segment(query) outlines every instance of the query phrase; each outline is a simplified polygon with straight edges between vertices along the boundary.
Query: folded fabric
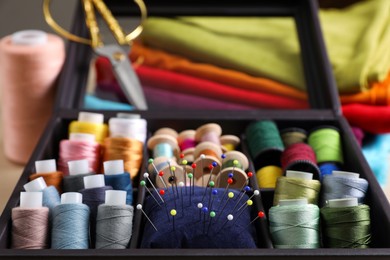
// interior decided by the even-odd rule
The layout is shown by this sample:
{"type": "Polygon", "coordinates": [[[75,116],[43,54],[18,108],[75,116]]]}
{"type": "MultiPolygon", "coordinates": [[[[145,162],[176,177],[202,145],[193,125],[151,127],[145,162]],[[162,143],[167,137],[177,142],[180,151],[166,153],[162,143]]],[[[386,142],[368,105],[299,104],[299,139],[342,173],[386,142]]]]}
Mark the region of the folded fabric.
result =
{"type": "MultiPolygon", "coordinates": [[[[226,102],[192,95],[188,95],[180,93],[168,91],[161,89],[143,86],[143,90],[147,99],[148,107],[149,110],[178,109],[177,108],[183,109],[194,110],[210,109],[217,110],[246,110],[255,109],[252,107],[226,102]]],[[[126,102],[125,97],[120,87],[116,82],[111,84],[97,84],[97,91],[106,93],[110,91],[116,93],[117,99],[122,102],[126,102]]]]}
{"type": "Polygon", "coordinates": [[[84,104],[83,108],[85,109],[98,110],[125,110],[130,111],[135,109],[131,106],[127,104],[105,100],[95,96],[94,95],[86,94],[84,98],[84,104]]]}
{"type": "Polygon", "coordinates": [[[340,100],[342,104],[351,104],[355,103],[362,104],[382,106],[390,105],[390,72],[387,76],[384,81],[378,82],[374,82],[369,90],[360,92],[361,93],[346,95],[341,95],[340,100]]]}
{"type": "Polygon", "coordinates": [[[375,106],[360,104],[350,104],[342,106],[342,110],[343,114],[348,121],[350,125],[358,127],[367,132],[377,134],[390,132],[390,106],[375,106]]]}
{"type": "MultiPolygon", "coordinates": [[[[207,80],[165,70],[158,69],[142,65],[134,67],[142,85],[178,93],[197,96],[244,106],[256,108],[289,109],[304,109],[308,108],[307,102],[291,98],[237,88],[207,80]]],[[[116,81],[109,64],[108,60],[102,58],[97,60],[95,64],[97,75],[97,83],[111,83],[116,81]]]]}
{"type": "MultiPolygon", "coordinates": [[[[293,19],[268,17],[264,18],[227,17],[181,17],[176,19],[162,18],[150,18],[146,21],[142,37],[143,43],[173,53],[178,54],[198,62],[203,62],[244,72],[254,76],[270,78],[297,88],[304,90],[305,86],[300,54],[299,44],[293,19]]],[[[390,49],[387,45],[390,41],[390,32],[388,28],[390,24],[390,0],[373,0],[371,1],[361,1],[344,9],[325,9],[320,11],[320,18],[327,49],[340,93],[354,93],[366,88],[370,82],[383,80],[390,68],[390,49]]]]}
{"type": "Polygon", "coordinates": [[[278,95],[305,101],[307,100],[307,94],[290,86],[285,85],[267,78],[255,77],[249,75],[238,71],[221,68],[210,64],[202,63],[196,63],[178,55],[174,55],[163,51],[147,47],[138,42],[134,42],[131,51],[129,55],[131,60],[136,63],[139,61],[144,65],[152,67],[171,71],[208,80],[238,88],[250,90],[258,92],[278,95]]]}

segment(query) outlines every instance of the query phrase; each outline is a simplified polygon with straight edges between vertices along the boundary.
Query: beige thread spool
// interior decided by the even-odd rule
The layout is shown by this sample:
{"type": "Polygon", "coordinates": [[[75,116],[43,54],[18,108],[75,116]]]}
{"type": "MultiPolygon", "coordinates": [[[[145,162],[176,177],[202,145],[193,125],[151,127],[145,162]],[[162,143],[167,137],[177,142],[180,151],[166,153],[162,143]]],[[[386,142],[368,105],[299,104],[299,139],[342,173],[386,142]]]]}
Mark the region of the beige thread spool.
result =
{"type": "MultiPolygon", "coordinates": [[[[166,184],[167,187],[171,187],[173,183],[179,184],[177,183],[181,182],[185,183],[185,179],[183,170],[182,166],[180,166],[174,161],[166,157],[159,157],[155,158],[153,163],[158,171],[156,174],[155,179],[156,187],[161,188],[165,188],[166,184]],[[175,169],[174,174],[170,167],[175,167],[175,169]],[[163,171],[163,177],[162,175],[160,179],[159,173],[163,171]]],[[[148,167],[148,171],[151,172],[155,172],[154,166],[150,165],[148,167]]]]}
{"type": "Polygon", "coordinates": [[[248,181],[248,177],[245,171],[249,166],[249,162],[246,156],[242,153],[238,151],[230,151],[225,154],[226,156],[224,160],[223,159],[222,169],[218,176],[216,180],[217,187],[224,188],[227,186],[227,182],[229,173],[233,173],[233,183],[228,186],[231,188],[236,188],[240,189],[248,181]],[[225,164],[237,160],[239,163],[237,167],[231,166],[226,167],[225,164]]]}
{"type": "Polygon", "coordinates": [[[164,156],[169,158],[171,160],[177,160],[179,153],[179,149],[177,141],[177,139],[167,134],[159,134],[153,136],[148,140],[147,145],[148,149],[152,150],[154,159],[155,159],[160,156],[164,156]],[[173,153],[168,155],[168,153],[172,153],[171,152],[173,153]]]}
{"type": "Polygon", "coordinates": [[[219,139],[222,133],[222,129],[218,124],[214,123],[210,123],[203,125],[196,129],[195,138],[195,139],[198,143],[205,142],[205,141],[212,142],[220,146],[221,144],[219,139]]]}
{"type": "Polygon", "coordinates": [[[213,168],[213,174],[217,174],[220,170],[221,166],[221,159],[222,151],[221,146],[216,145],[215,143],[209,142],[206,141],[199,144],[195,147],[194,155],[196,159],[194,162],[196,165],[195,171],[194,178],[198,179],[201,178],[205,179],[204,175],[210,173],[209,164],[210,166],[213,162],[217,162],[217,166],[213,168]]]}
{"type": "Polygon", "coordinates": [[[168,127],[163,127],[165,128],[161,128],[156,131],[153,135],[155,136],[160,135],[169,135],[176,139],[178,138],[178,134],[176,130],[173,129],[168,127]]]}

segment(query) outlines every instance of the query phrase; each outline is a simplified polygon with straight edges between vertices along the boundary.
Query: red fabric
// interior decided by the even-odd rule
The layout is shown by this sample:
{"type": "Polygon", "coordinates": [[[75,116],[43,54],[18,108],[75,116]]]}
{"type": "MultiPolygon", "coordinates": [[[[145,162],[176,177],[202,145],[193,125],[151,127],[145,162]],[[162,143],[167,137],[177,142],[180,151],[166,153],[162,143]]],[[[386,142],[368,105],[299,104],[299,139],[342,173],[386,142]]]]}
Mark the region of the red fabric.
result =
{"type": "Polygon", "coordinates": [[[342,110],[344,115],[350,124],[350,125],[358,127],[365,131],[376,134],[385,133],[390,133],[390,106],[377,106],[358,104],[351,104],[349,105],[343,105],[342,110]]]}

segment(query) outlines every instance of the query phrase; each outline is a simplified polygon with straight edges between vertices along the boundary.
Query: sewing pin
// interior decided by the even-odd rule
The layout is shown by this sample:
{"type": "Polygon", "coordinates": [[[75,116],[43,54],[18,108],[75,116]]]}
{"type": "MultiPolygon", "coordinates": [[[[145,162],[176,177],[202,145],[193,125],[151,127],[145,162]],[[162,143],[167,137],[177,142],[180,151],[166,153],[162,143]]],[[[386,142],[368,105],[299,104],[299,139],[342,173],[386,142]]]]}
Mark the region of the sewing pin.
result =
{"type": "MultiPolygon", "coordinates": [[[[186,187],[185,190],[185,194],[187,194],[187,179],[186,166],[188,162],[186,161],[188,160],[183,159],[181,163],[182,163],[183,167],[184,180],[185,180],[184,182],[186,187]]],[[[184,155],[185,154],[181,154],[181,156],[183,155],[184,158],[184,155]]]]}
{"type": "Polygon", "coordinates": [[[253,173],[252,172],[248,172],[247,174],[248,178],[248,180],[244,182],[243,186],[241,187],[240,192],[243,191],[243,190],[248,183],[249,183],[249,179],[253,176],[253,173]]]}
{"type": "Polygon", "coordinates": [[[168,186],[167,186],[165,181],[163,177],[164,173],[165,172],[161,171],[158,173],[158,175],[164,186],[168,191],[168,186]]]}
{"type": "MultiPolygon", "coordinates": [[[[252,194],[250,198],[249,196],[249,200],[253,198],[255,196],[257,196],[261,193],[257,190],[254,190],[253,194],[252,194]]],[[[238,212],[244,205],[245,207],[246,202],[242,204],[237,210],[238,212]]]]}
{"type": "Polygon", "coordinates": [[[143,178],[146,178],[152,186],[157,195],[158,195],[163,203],[165,203],[163,199],[160,195],[158,191],[151,180],[150,181],[149,174],[145,172],[143,176],[145,177],[143,178]]]}
{"type": "Polygon", "coordinates": [[[244,228],[242,229],[246,229],[247,228],[252,224],[259,218],[263,218],[265,217],[265,213],[263,211],[259,211],[256,217],[244,228]]]}
{"type": "Polygon", "coordinates": [[[193,178],[193,174],[191,172],[190,174],[189,172],[188,177],[190,181],[190,193],[189,200],[191,205],[192,201],[192,196],[191,193],[192,195],[191,186],[191,182],[193,178]]]}
{"type": "Polygon", "coordinates": [[[184,215],[184,203],[183,192],[184,182],[179,182],[180,191],[181,195],[181,201],[182,211],[184,215]]]}
{"type": "Polygon", "coordinates": [[[198,203],[197,206],[199,210],[200,214],[200,217],[199,218],[201,222],[201,216],[203,205],[202,203],[198,203]]]}
{"type": "MultiPolygon", "coordinates": [[[[195,176],[195,170],[197,166],[194,162],[191,166],[193,170],[192,175],[193,176],[195,176]]],[[[195,179],[195,178],[192,179],[193,183],[192,188],[192,193],[194,194],[195,179]]]]}
{"type": "Polygon", "coordinates": [[[246,192],[250,191],[250,187],[249,186],[245,186],[244,191],[239,198],[234,207],[232,211],[233,213],[234,211],[243,197],[246,193],[246,192]]]}
{"type": "Polygon", "coordinates": [[[142,205],[140,204],[138,204],[137,207],[138,210],[141,210],[144,215],[148,220],[156,231],[158,231],[154,224],[153,223],[144,211],[143,212],[142,205]]]}
{"type": "Polygon", "coordinates": [[[210,221],[207,229],[207,233],[205,234],[208,234],[210,229],[211,224],[213,220],[216,215],[215,211],[210,211],[209,217],[210,215],[210,221]]]}
{"type": "Polygon", "coordinates": [[[203,230],[203,235],[205,232],[206,219],[206,215],[208,212],[208,207],[204,206],[202,209],[202,211],[204,214],[203,230]]]}
{"type": "Polygon", "coordinates": [[[228,197],[224,204],[224,205],[221,210],[217,219],[217,223],[219,218],[222,214],[222,213],[226,207],[229,200],[230,199],[234,198],[234,194],[233,192],[229,192],[228,195],[228,197]]]}
{"type": "MultiPolygon", "coordinates": [[[[224,198],[226,193],[228,190],[229,185],[233,183],[233,179],[230,177],[229,177],[227,181],[228,185],[226,187],[222,196],[222,201],[223,199],[224,198]]],[[[230,176],[230,172],[229,175],[230,176]]]]}
{"type": "Polygon", "coordinates": [[[178,192],[177,183],[177,179],[175,175],[176,166],[175,168],[175,166],[171,166],[170,163],[170,161],[168,161],[169,169],[170,169],[171,177],[173,176],[174,182],[173,182],[176,189],[177,196],[179,196],[178,192]]]}
{"type": "MultiPolygon", "coordinates": [[[[220,169],[215,178],[217,181],[218,179],[217,187],[219,187],[219,181],[218,177],[222,170],[222,167],[220,167],[220,169]]],[[[221,156],[222,161],[221,165],[223,165],[224,161],[224,160],[226,157],[225,153],[224,155],[223,153],[221,156]]]]}
{"type": "MultiPolygon", "coordinates": [[[[168,210],[167,205],[165,202],[164,204],[166,211],[169,222],[170,220],[168,210]]],[[[165,190],[161,189],[160,188],[159,193],[162,197],[163,196],[165,195],[165,190]]]]}
{"type": "Polygon", "coordinates": [[[178,212],[174,209],[173,208],[170,212],[171,216],[172,216],[173,224],[173,231],[175,231],[175,221],[174,220],[177,213],[178,212]]]}
{"type": "Polygon", "coordinates": [[[213,169],[219,165],[214,161],[209,167],[210,171],[210,175],[207,183],[210,183],[212,175],[213,169]]]}
{"type": "Polygon", "coordinates": [[[236,220],[232,223],[234,224],[236,223],[238,219],[243,213],[244,211],[245,213],[246,208],[253,205],[253,201],[249,199],[249,200],[246,201],[246,205],[238,215],[236,218],[236,220]]]}
{"type": "Polygon", "coordinates": [[[222,224],[221,228],[215,233],[219,233],[228,222],[233,220],[234,218],[235,217],[231,214],[229,214],[228,216],[227,214],[227,218],[226,221],[222,224]]]}
{"type": "Polygon", "coordinates": [[[201,164],[202,174],[202,187],[204,187],[204,174],[203,170],[204,170],[203,160],[205,159],[205,155],[203,154],[200,155],[201,160],[201,164]]]}
{"type": "Polygon", "coordinates": [[[161,207],[160,203],[159,203],[152,193],[146,185],[146,183],[143,179],[141,182],[140,180],[140,185],[144,187],[145,187],[145,188],[151,196],[156,202],[160,207],[161,207]]]}
{"type": "Polygon", "coordinates": [[[212,210],[212,206],[215,198],[218,193],[218,190],[217,189],[213,189],[211,192],[211,193],[210,197],[211,198],[212,197],[211,201],[211,202],[210,204],[210,199],[209,199],[210,210],[212,210]],[[214,195],[212,196],[211,195],[214,195]]]}

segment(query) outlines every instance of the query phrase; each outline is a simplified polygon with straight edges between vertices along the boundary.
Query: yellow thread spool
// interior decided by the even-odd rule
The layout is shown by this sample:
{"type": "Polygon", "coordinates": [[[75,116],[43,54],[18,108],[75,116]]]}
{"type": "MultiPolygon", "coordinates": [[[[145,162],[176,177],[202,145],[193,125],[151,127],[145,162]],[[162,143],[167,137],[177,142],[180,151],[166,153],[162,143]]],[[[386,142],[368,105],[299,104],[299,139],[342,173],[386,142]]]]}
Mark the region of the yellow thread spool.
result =
{"type": "Polygon", "coordinates": [[[240,142],[240,138],[236,136],[232,135],[224,135],[220,137],[220,141],[222,148],[223,152],[227,153],[226,152],[235,150],[238,145],[240,142]]]}
{"type": "Polygon", "coordinates": [[[281,168],[277,166],[269,165],[271,166],[267,166],[263,167],[256,172],[256,177],[258,182],[259,188],[275,188],[276,184],[277,178],[283,175],[283,172],[281,168]]]}
{"type": "Polygon", "coordinates": [[[95,137],[96,142],[100,143],[98,144],[103,144],[104,139],[108,136],[108,125],[103,123],[103,114],[84,112],[80,112],[78,116],[78,120],[76,121],[72,121],[69,126],[69,135],[72,133],[80,133],[93,134],[95,137]]]}

